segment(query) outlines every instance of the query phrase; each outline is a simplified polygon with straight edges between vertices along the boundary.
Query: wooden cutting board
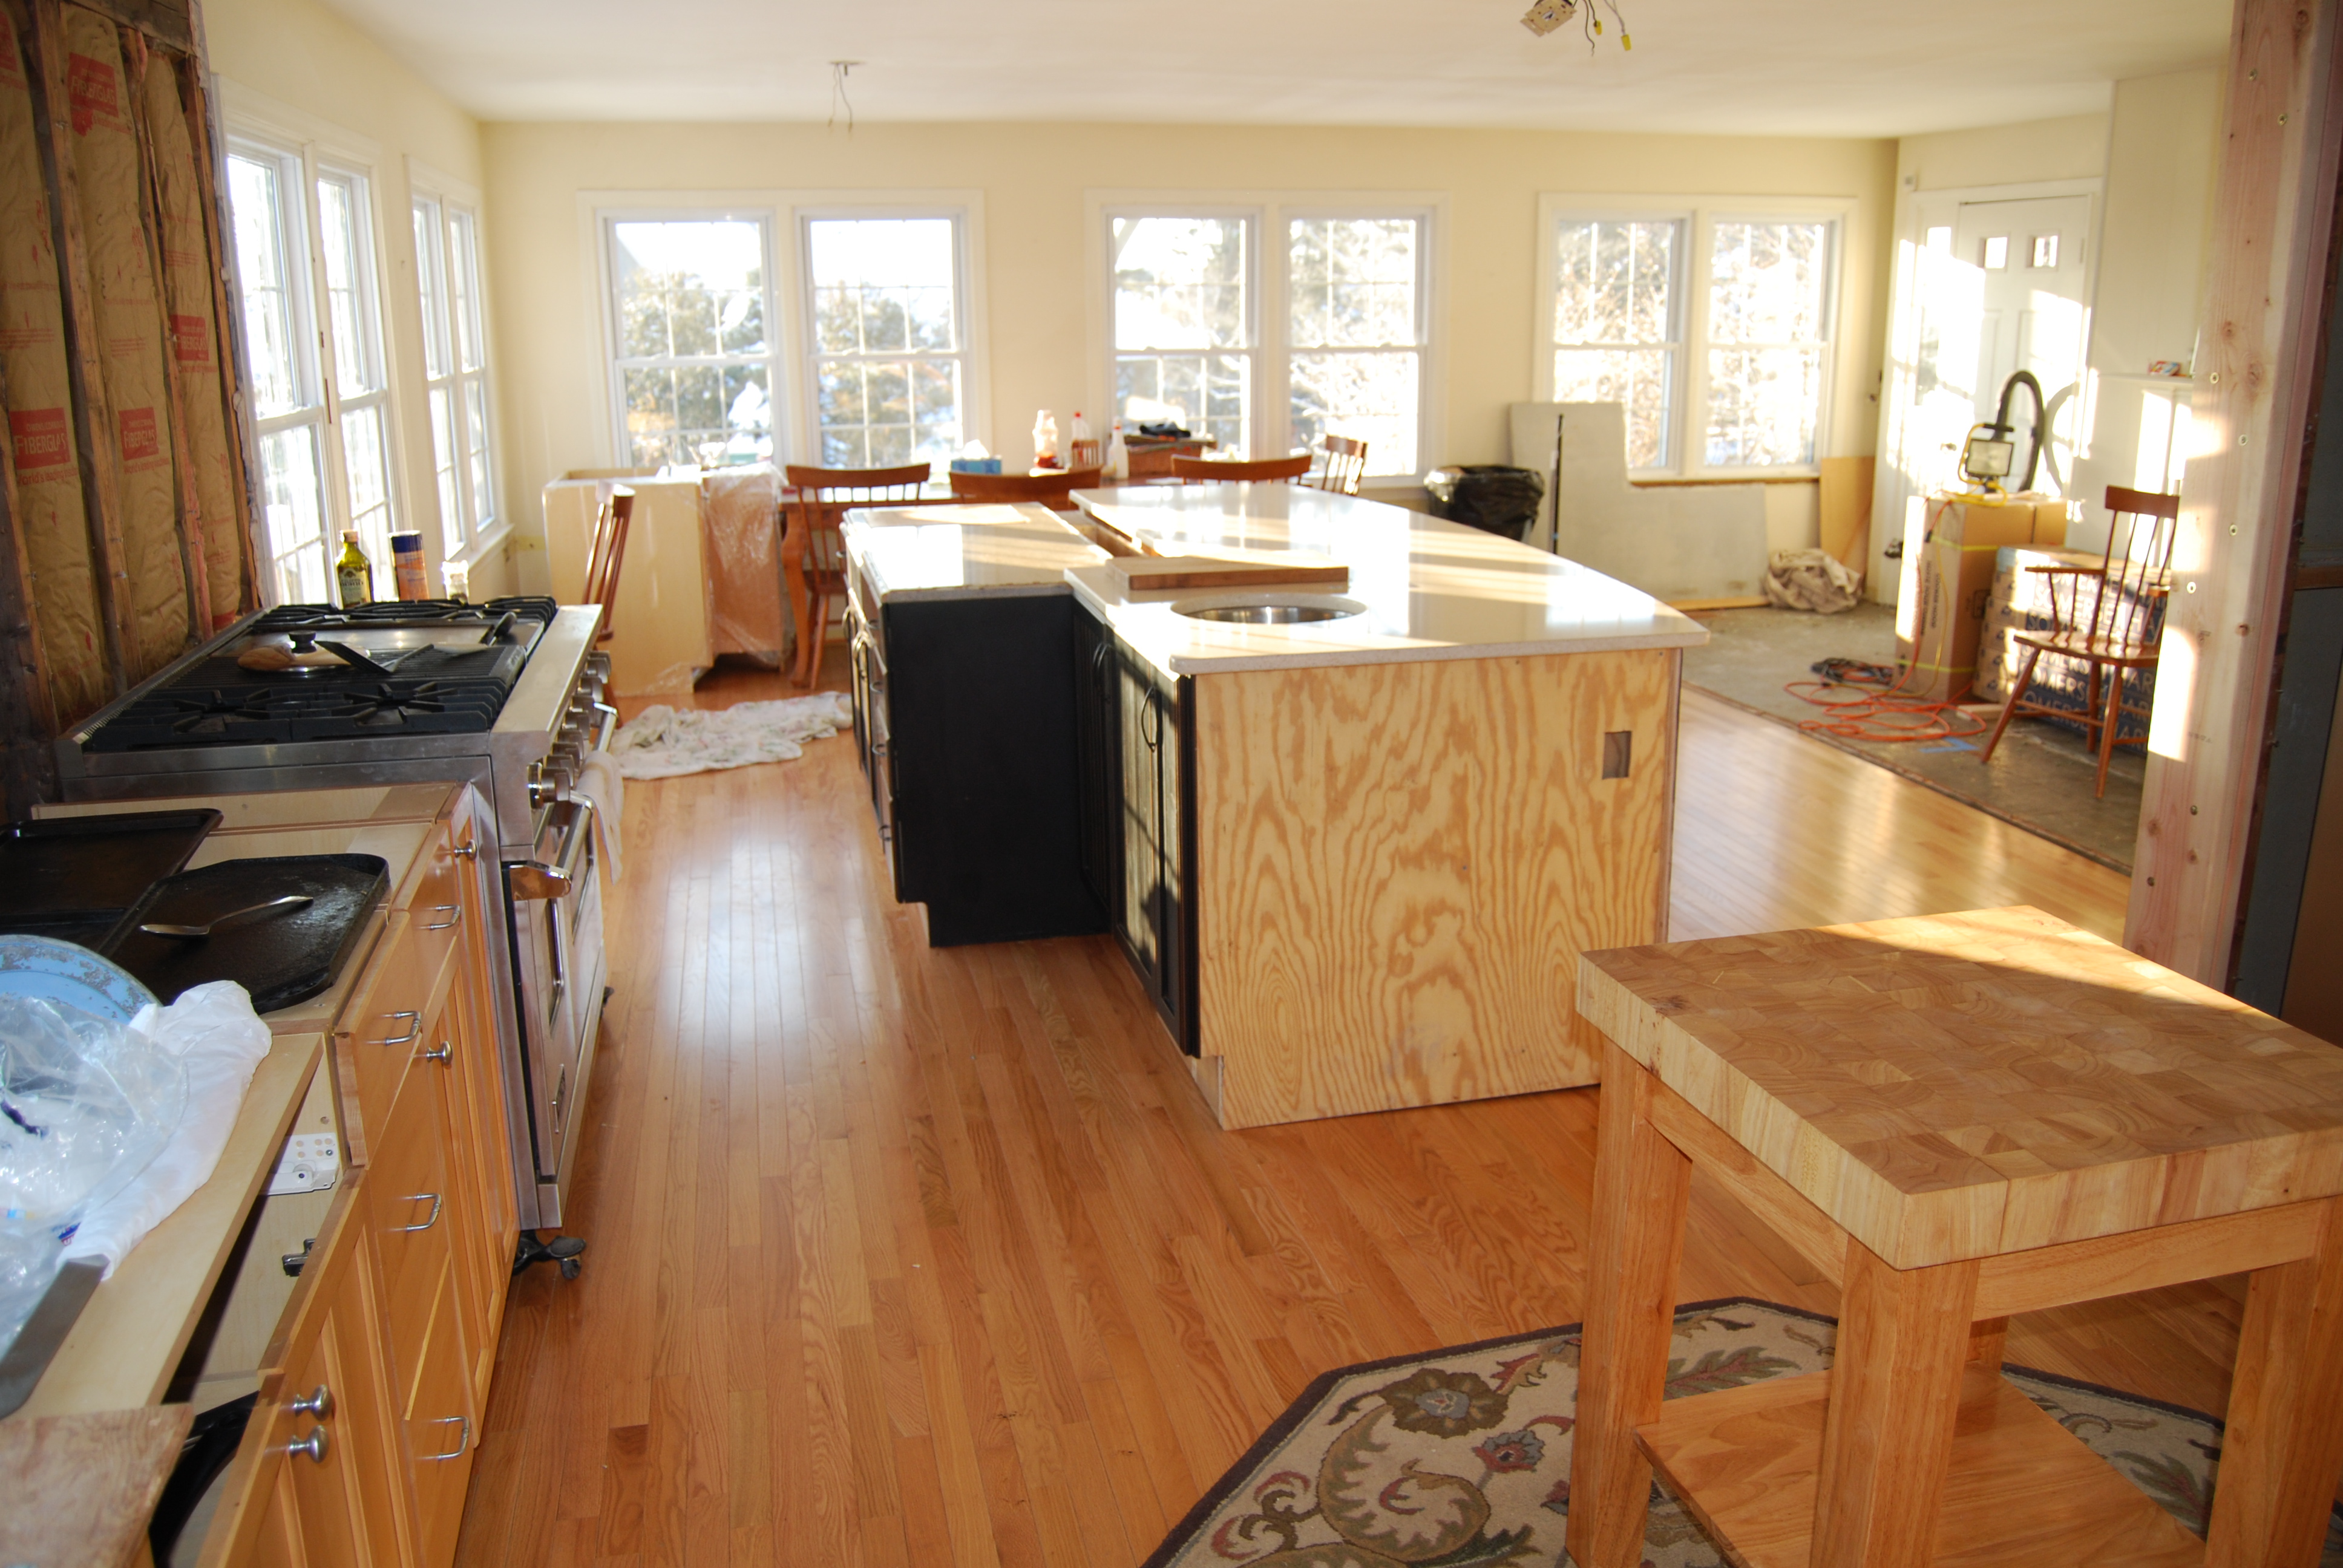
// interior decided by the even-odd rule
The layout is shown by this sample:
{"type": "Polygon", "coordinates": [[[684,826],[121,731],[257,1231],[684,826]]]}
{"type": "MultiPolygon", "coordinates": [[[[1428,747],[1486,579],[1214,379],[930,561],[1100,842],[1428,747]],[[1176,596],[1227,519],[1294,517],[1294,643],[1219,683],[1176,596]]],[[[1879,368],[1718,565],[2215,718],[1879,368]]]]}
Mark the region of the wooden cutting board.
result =
{"type": "Polygon", "coordinates": [[[1108,563],[1109,569],[1121,575],[1133,590],[1242,588],[1257,586],[1304,584],[1334,589],[1348,586],[1348,566],[1316,554],[1281,554],[1274,557],[1241,559],[1195,555],[1116,557],[1108,563]]]}

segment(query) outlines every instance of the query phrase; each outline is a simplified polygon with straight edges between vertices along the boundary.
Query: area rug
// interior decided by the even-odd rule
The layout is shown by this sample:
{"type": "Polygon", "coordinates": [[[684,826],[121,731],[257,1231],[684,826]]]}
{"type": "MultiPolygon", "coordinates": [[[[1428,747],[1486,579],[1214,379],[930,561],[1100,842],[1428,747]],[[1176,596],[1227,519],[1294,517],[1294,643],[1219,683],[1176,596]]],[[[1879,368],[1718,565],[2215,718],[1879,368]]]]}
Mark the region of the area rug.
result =
{"type": "MultiPolygon", "coordinates": [[[[1990,765],[1979,765],[1986,737],[1895,743],[1867,742],[1809,729],[1801,732],[2128,875],[2140,809],[2145,764],[2137,748],[2117,749],[2104,798],[2094,794],[2097,759],[2077,727],[2048,719],[2015,721],[1990,765]]],[[[1684,650],[1684,683],[1750,712],[1796,729],[1825,713],[1785,690],[1785,682],[1814,680],[1814,663],[1833,657],[1895,664],[1895,610],[1866,601],[1849,613],[1828,617],[1775,608],[1704,612],[1697,618],[1712,635],[1708,645],[1684,650]]],[[[1980,726],[1998,718],[1998,705],[1983,705],[1972,710],[1980,726]]]]}
{"type": "Polygon", "coordinates": [[[805,697],[741,703],[716,710],[680,709],[653,704],[615,732],[607,749],[626,779],[656,779],[799,758],[805,740],[834,735],[852,725],[851,699],[843,692],[823,692],[805,697]]]}
{"type": "MultiPolygon", "coordinates": [[[[1489,1568],[1563,1563],[1581,1328],[1572,1326],[1337,1370],[1318,1378],[1172,1531],[1142,1568],[1489,1568]]],[[[2221,1424],[2206,1414],[2014,1366],[2006,1372],[2033,1401],[2194,1532],[2202,1534],[2209,1513],[2221,1424]]],[[[1665,1396],[1674,1398],[1828,1368],[1836,1327],[1830,1318],[1738,1297],[1679,1308],[1665,1396]]],[[[1645,1544],[1646,1568],[1722,1568],[1725,1560],[1681,1505],[1655,1484],[1645,1544]]],[[[2322,1568],[2343,1568],[2343,1518],[2331,1524],[2322,1568]]]]}

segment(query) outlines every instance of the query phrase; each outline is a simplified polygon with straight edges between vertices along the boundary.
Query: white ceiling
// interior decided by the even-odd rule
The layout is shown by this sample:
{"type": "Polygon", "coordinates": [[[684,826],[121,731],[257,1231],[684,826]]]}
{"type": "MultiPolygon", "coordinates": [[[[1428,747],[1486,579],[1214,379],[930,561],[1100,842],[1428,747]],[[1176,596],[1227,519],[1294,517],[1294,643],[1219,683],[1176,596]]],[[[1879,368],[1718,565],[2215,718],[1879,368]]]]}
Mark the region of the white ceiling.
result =
{"type": "Polygon", "coordinates": [[[1889,136],[2098,111],[2113,80],[2206,64],[2226,54],[2229,0],[1620,0],[1636,47],[1621,52],[1614,24],[1591,56],[1576,27],[1539,40],[1519,25],[1525,0],[327,0],[467,109],[484,119],[826,120],[831,111],[830,59],[860,60],[848,85],[859,121],[1096,121],[1503,126],[1701,133],[1889,136]]]}

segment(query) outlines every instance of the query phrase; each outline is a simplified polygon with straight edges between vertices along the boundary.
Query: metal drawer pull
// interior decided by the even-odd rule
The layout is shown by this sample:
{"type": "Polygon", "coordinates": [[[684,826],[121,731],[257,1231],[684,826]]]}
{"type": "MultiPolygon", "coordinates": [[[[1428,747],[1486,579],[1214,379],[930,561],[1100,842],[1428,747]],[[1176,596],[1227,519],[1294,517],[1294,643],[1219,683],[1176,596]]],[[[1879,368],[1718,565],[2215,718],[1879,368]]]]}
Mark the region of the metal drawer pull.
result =
{"type": "Polygon", "coordinates": [[[321,1382],[308,1398],[291,1401],[286,1407],[288,1412],[296,1414],[308,1414],[322,1422],[330,1417],[334,1410],[334,1400],[328,1386],[321,1382]]]}
{"type": "Polygon", "coordinates": [[[315,1463],[325,1463],[328,1448],[328,1435],[323,1425],[312,1429],[306,1437],[288,1442],[283,1452],[289,1457],[306,1456],[315,1463]]]}
{"type": "Polygon", "coordinates": [[[445,1418],[433,1418],[429,1423],[440,1425],[460,1423],[458,1445],[453,1451],[419,1456],[427,1461],[443,1462],[460,1458],[468,1449],[471,1434],[471,1428],[468,1415],[445,1418]]]}
{"type": "Polygon", "coordinates": [[[407,1200],[410,1203],[428,1199],[432,1206],[428,1216],[423,1223],[405,1225],[397,1229],[406,1232],[414,1232],[427,1230],[434,1225],[440,1215],[443,1201],[443,1194],[426,1192],[407,1195],[407,1200]]]}
{"type": "Polygon", "coordinates": [[[424,925],[421,929],[426,931],[437,931],[449,929],[460,923],[462,916],[462,906],[458,904],[429,906],[432,912],[447,912],[452,918],[440,922],[424,925]]]}
{"type": "Polygon", "coordinates": [[[387,1020],[404,1019],[409,1020],[410,1026],[405,1034],[387,1038],[370,1042],[381,1046],[396,1046],[410,1043],[421,1036],[422,1030],[419,1012],[412,1010],[400,1010],[382,1015],[387,1020]]]}
{"type": "Polygon", "coordinates": [[[417,1053],[418,1060],[440,1063],[444,1065],[452,1064],[452,1042],[443,1040],[436,1050],[427,1050],[417,1053]]]}

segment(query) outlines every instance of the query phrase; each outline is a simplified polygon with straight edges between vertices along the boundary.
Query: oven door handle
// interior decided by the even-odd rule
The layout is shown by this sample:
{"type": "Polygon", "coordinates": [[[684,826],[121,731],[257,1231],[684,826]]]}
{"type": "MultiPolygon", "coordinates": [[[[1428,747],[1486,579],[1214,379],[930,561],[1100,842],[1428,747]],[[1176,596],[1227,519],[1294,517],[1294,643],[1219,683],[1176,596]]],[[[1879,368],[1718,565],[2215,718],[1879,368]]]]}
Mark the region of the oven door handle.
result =
{"type": "Polygon", "coordinates": [[[536,860],[513,864],[508,869],[513,898],[524,900],[560,899],[573,891],[578,855],[578,848],[583,837],[591,833],[593,823],[593,802],[584,797],[574,797],[567,803],[575,809],[567,839],[551,864],[536,860]]]}

